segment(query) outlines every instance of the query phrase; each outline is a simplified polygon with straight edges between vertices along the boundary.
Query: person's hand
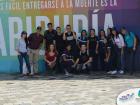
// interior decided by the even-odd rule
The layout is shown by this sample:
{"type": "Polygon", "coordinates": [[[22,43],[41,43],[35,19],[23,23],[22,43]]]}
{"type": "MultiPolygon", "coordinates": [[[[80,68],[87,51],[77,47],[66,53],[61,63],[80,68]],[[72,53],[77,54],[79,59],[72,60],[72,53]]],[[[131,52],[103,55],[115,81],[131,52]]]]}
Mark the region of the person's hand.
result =
{"type": "Polygon", "coordinates": [[[98,50],[96,50],[96,54],[98,54],[98,50]]]}
{"type": "Polygon", "coordinates": [[[107,58],[105,58],[104,61],[107,62],[110,60],[107,58]]]}
{"type": "Polygon", "coordinates": [[[86,66],[87,64],[88,63],[84,63],[83,66],[86,66]]]}
{"type": "Polygon", "coordinates": [[[136,47],[133,47],[133,51],[137,50],[136,49],[136,47]]]}
{"type": "Polygon", "coordinates": [[[48,63],[49,67],[52,63],[50,62],[48,63]]]}
{"type": "Polygon", "coordinates": [[[64,33],[65,35],[67,32],[67,30],[65,30],[64,33]]]}
{"type": "Polygon", "coordinates": [[[105,57],[104,61],[107,62],[107,59],[105,57]]]}

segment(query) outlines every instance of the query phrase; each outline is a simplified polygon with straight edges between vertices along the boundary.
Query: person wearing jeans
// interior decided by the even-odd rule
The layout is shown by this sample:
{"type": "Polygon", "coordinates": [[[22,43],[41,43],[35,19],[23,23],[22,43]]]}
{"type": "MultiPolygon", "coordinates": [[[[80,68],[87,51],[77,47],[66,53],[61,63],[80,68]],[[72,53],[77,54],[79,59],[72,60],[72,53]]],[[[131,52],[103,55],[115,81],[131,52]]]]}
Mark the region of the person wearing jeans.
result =
{"type": "Polygon", "coordinates": [[[43,36],[41,35],[41,31],[42,29],[39,25],[37,28],[37,32],[33,33],[28,37],[29,45],[29,56],[31,67],[32,75],[40,73],[39,72],[38,67],[39,53],[39,52],[41,48],[41,46],[43,42],[43,36]]]}
{"type": "Polygon", "coordinates": [[[124,36],[125,46],[124,55],[125,59],[124,57],[125,61],[125,65],[128,72],[132,75],[134,73],[135,69],[134,67],[135,67],[134,63],[135,65],[135,54],[136,50],[137,40],[135,34],[132,32],[128,32],[124,26],[121,30],[121,32],[124,36]]]}
{"type": "Polygon", "coordinates": [[[110,72],[107,73],[111,74],[115,74],[119,73],[120,74],[124,74],[124,72],[122,64],[122,58],[124,45],[124,41],[122,35],[118,33],[117,33],[116,29],[113,29],[112,32],[112,37],[114,48],[114,54],[115,56],[113,58],[113,66],[114,70],[110,72]]]}
{"type": "Polygon", "coordinates": [[[27,38],[27,32],[23,31],[21,34],[21,37],[18,42],[16,50],[18,54],[18,58],[20,65],[19,69],[20,67],[20,74],[23,74],[23,61],[24,59],[28,70],[28,73],[24,75],[27,75],[31,73],[30,63],[29,62],[29,58],[27,52],[28,43],[27,38]]]}

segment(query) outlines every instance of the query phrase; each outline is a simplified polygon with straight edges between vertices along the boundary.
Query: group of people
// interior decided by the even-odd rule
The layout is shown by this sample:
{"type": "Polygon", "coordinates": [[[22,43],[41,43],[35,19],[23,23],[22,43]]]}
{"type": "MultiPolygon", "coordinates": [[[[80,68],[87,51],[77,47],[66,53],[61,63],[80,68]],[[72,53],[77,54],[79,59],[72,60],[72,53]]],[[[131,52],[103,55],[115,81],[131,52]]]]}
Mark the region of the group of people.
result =
{"type": "Polygon", "coordinates": [[[21,37],[18,42],[17,45],[16,50],[18,53],[18,58],[20,66],[20,72],[22,75],[23,71],[23,61],[24,59],[28,70],[28,71],[26,75],[38,75],[39,71],[38,63],[39,57],[39,52],[42,47],[44,41],[45,43],[45,52],[44,59],[46,66],[46,74],[48,75],[52,75],[56,73],[65,73],[65,75],[84,73],[89,74],[93,71],[101,70],[109,74],[123,74],[126,72],[133,74],[134,57],[137,45],[137,39],[134,33],[133,32],[129,32],[123,27],[119,32],[114,28],[109,28],[107,29],[107,33],[106,35],[105,30],[101,29],[98,35],[95,34],[95,29],[90,29],[88,33],[86,30],[82,30],[80,36],[78,37],[75,32],[73,32],[70,25],[67,25],[65,30],[62,34],[61,29],[61,27],[57,27],[56,30],[53,28],[53,24],[52,23],[48,23],[48,30],[45,31],[43,36],[41,33],[42,29],[41,26],[37,27],[36,32],[31,34],[27,37],[27,33],[28,32],[24,31],[21,33],[21,37]]]}

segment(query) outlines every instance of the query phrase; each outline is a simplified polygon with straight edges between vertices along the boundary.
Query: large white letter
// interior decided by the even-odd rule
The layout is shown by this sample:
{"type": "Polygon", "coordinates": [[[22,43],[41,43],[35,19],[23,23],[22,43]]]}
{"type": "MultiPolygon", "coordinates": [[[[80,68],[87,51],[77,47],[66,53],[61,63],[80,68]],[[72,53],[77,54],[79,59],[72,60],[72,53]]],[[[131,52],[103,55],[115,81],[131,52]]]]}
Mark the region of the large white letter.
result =
{"type": "Polygon", "coordinates": [[[64,29],[66,26],[67,25],[69,24],[69,16],[68,15],[64,15],[64,29]]]}
{"type": "Polygon", "coordinates": [[[74,15],[73,18],[73,28],[75,32],[76,30],[76,32],[79,36],[79,31],[82,31],[79,29],[83,29],[88,30],[88,21],[86,16],[84,15],[74,15]],[[81,24],[78,23],[81,21],[81,24]]]}
{"type": "Polygon", "coordinates": [[[20,35],[23,29],[22,22],[21,18],[19,17],[9,17],[8,22],[9,20],[9,33],[10,47],[10,54],[11,56],[15,56],[16,55],[15,46],[15,40],[16,38],[20,38],[20,35]]]}
{"type": "Polygon", "coordinates": [[[32,25],[31,16],[27,16],[26,19],[26,28],[27,26],[26,30],[27,28],[27,33],[30,34],[32,33],[32,25]]]}
{"type": "Polygon", "coordinates": [[[59,20],[59,16],[54,16],[54,28],[58,27],[59,26],[60,26],[59,20]]]}
{"type": "Polygon", "coordinates": [[[45,16],[36,16],[36,27],[39,26],[41,26],[41,22],[44,22],[45,26],[45,31],[47,28],[48,30],[47,25],[49,22],[49,18],[45,16]]]}
{"type": "Polygon", "coordinates": [[[92,29],[93,27],[96,31],[96,35],[98,35],[98,14],[92,14],[92,29]]]}
{"type": "MultiPolygon", "coordinates": [[[[108,28],[112,28],[114,25],[113,26],[113,21],[112,14],[106,14],[105,16],[104,29],[105,30],[107,31],[108,28]]],[[[107,32],[106,31],[106,33],[107,33],[107,32]]]]}
{"type": "Polygon", "coordinates": [[[5,42],[3,29],[1,19],[0,20],[0,48],[2,55],[3,56],[7,56],[7,54],[5,42]]]}

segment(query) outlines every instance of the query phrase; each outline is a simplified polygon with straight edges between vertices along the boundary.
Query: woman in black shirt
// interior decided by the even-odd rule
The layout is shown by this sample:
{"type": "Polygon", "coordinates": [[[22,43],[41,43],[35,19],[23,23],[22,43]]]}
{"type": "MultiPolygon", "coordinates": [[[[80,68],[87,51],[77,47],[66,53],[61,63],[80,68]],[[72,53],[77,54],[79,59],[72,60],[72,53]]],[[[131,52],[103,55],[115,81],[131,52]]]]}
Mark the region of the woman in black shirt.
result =
{"type": "Polygon", "coordinates": [[[87,36],[87,31],[86,30],[82,30],[81,33],[81,35],[78,39],[78,46],[80,49],[81,45],[83,45],[83,44],[87,46],[88,37],[87,36]]]}
{"type": "Polygon", "coordinates": [[[98,38],[95,34],[95,29],[90,29],[89,35],[90,33],[88,40],[87,45],[89,52],[90,56],[91,55],[93,59],[92,65],[94,70],[97,70],[98,68],[98,46],[99,48],[98,38]]]}
{"type": "Polygon", "coordinates": [[[105,61],[107,46],[107,39],[105,33],[106,32],[102,29],[101,31],[100,29],[99,36],[99,53],[100,63],[100,67],[103,72],[105,69],[105,61]]]}

